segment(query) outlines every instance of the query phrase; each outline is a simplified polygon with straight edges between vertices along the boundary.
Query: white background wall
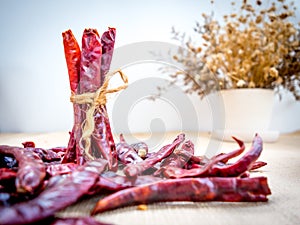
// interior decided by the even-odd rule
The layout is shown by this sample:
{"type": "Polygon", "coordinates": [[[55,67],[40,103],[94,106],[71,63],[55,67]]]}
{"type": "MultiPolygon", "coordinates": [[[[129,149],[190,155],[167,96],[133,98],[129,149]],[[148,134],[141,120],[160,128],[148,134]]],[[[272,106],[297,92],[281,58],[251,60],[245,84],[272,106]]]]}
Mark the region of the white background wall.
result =
{"type": "MultiPolygon", "coordinates": [[[[116,49],[136,42],[159,41],[171,43],[171,27],[175,26],[178,30],[191,33],[196,20],[200,20],[202,12],[209,12],[214,8],[216,16],[227,10],[225,2],[221,1],[212,8],[208,0],[188,0],[142,1],[134,0],[122,1],[112,0],[108,1],[98,0],[83,1],[77,0],[26,0],[22,1],[12,0],[0,0],[0,27],[1,31],[0,42],[0,132],[41,132],[62,131],[71,129],[73,119],[71,102],[69,104],[69,84],[63,49],[61,33],[67,29],[71,29],[80,43],[83,29],[88,27],[97,28],[100,34],[109,26],[117,27],[117,34],[116,49]]],[[[130,115],[123,116],[132,132],[149,131],[160,127],[154,123],[158,117],[166,129],[172,130],[181,128],[183,119],[189,118],[189,112],[182,117],[174,105],[169,102],[151,102],[145,100],[137,102],[130,111],[130,115]]],[[[296,103],[290,98],[285,98],[283,102],[276,101],[273,114],[271,128],[284,132],[288,132],[300,129],[300,103],[296,103]]],[[[211,109],[205,99],[201,102],[197,96],[189,96],[189,100],[197,113],[199,130],[210,130],[212,125],[211,109]]],[[[144,78],[163,76],[157,72],[157,65],[140,65],[128,67],[126,72],[131,82],[144,78]]],[[[108,110],[112,115],[113,106],[118,95],[109,98],[108,110]]],[[[299,9],[296,17],[299,21],[299,9]]],[[[129,55],[134,53],[128,51],[129,55]]],[[[194,124],[189,127],[194,128],[194,124]]]]}

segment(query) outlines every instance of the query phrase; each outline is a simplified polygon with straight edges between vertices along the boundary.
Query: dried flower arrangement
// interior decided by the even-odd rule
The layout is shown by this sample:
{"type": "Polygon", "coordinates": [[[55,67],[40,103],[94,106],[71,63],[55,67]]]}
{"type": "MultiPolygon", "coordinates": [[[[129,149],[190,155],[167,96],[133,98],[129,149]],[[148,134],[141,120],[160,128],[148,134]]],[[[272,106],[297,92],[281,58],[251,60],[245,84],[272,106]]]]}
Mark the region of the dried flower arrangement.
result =
{"type": "Polygon", "coordinates": [[[214,91],[222,89],[245,88],[259,88],[272,89],[279,93],[279,90],[283,88],[291,92],[297,100],[300,100],[300,33],[299,24],[292,23],[290,19],[295,18],[295,14],[296,8],[293,2],[286,3],[286,0],[278,0],[265,7],[265,3],[259,0],[250,3],[246,0],[242,0],[242,2],[235,1],[231,3],[234,9],[232,13],[223,17],[223,25],[218,21],[214,19],[214,15],[201,14],[205,22],[201,25],[198,21],[194,30],[197,36],[197,42],[191,38],[186,38],[185,33],[178,32],[172,29],[173,38],[181,44],[173,58],[184,69],[175,72],[171,74],[172,81],[171,86],[177,82],[183,81],[186,93],[196,93],[202,97],[214,91]]]}

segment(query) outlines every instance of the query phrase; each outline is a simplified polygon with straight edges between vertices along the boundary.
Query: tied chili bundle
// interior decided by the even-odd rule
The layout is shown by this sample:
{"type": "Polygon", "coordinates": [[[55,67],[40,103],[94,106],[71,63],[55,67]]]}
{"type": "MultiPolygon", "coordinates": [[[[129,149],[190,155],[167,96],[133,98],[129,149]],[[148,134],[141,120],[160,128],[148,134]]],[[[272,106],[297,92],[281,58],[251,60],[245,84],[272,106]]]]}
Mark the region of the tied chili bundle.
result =
{"type": "Polygon", "coordinates": [[[117,160],[114,142],[106,109],[106,94],[119,91],[127,87],[128,81],[126,76],[119,70],[109,74],[110,63],[112,59],[115,41],[116,32],[115,28],[108,28],[108,31],[104,32],[100,38],[96,29],[85,29],[82,38],[82,49],[80,50],[79,46],[71,30],[66,31],[62,34],[69,76],[71,92],[71,102],[73,102],[74,116],[74,124],[72,132],[70,136],[67,153],[62,162],[76,162],[81,165],[86,161],[101,157],[108,161],[109,170],[117,170],[117,160]],[[118,72],[125,84],[115,89],[108,89],[108,85],[111,77],[118,72]]]}
{"type": "Polygon", "coordinates": [[[115,144],[111,131],[106,109],[106,94],[118,91],[125,88],[128,82],[126,77],[120,70],[109,72],[110,65],[113,53],[116,32],[114,28],[110,28],[100,37],[96,29],[86,29],[83,34],[81,51],[75,38],[70,30],[63,33],[63,41],[71,89],[71,100],[74,110],[74,123],[67,147],[59,147],[48,149],[37,148],[32,141],[22,143],[24,148],[4,145],[0,145],[0,224],[93,224],[98,225],[105,224],[95,219],[93,215],[118,208],[133,205],[138,205],[140,209],[146,209],[145,205],[157,202],[182,201],[200,202],[205,201],[247,202],[268,201],[267,196],[271,194],[266,177],[251,177],[251,171],[265,166],[266,162],[258,161],[263,149],[263,142],[260,136],[256,134],[248,151],[244,153],[246,147],[243,141],[233,137],[239,147],[235,150],[227,153],[221,153],[209,158],[205,156],[195,155],[195,146],[182,132],[172,142],[153,152],[149,152],[148,145],[144,142],[129,144],[121,133],[119,143],[115,144]],[[58,218],[56,213],[84,198],[100,194],[105,196],[96,203],[90,217],[68,218],[58,218]],[[108,89],[109,79],[117,73],[121,75],[124,85],[114,89],[108,89]],[[240,157],[235,162],[229,163],[234,157],[240,157]]]}

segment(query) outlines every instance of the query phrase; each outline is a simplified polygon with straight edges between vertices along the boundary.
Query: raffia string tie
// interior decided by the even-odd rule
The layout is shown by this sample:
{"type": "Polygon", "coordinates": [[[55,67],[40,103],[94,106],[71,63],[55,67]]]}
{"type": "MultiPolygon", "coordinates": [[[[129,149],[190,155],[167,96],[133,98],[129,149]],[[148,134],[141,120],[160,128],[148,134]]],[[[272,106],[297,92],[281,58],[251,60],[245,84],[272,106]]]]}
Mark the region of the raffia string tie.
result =
{"type": "Polygon", "coordinates": [[[94,121],[94,113],[98,106],[102,106],[106,104],[106,94],[110,93],[114,93],[124,89],[128,86],[128,79],[126,75],[119,69],[111,73],[108,73],[106,76],[102,86],[98,90],[93,93],[85,93],[76,95],[72,93],[71,98],[70,96],[70,101],[75,104],[87,104],[86,116],[84,121],[82,122],[81,127],[82,131],[82,135],[79,142],[81,149],[84,149],[85,154],[90,160],[95,158],[90,154],[91,140],[91,136],[94,131],[95,126],[94,121]],[[108,89],[109,81],[115,74],[119,74],[124,84],[118,87],[112,89],[108,89]]]}

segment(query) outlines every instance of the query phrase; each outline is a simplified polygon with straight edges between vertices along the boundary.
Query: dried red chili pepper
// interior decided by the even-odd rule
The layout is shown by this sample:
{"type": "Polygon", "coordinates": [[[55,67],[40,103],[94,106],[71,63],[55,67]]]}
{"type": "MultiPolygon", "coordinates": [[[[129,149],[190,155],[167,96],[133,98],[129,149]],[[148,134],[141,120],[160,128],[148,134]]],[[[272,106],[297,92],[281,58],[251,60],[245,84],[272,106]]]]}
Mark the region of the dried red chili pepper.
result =
{"type": "Polygon", "coordinates": [[[21,148],[1,145],[0,148],[0,154],[12,155],[18,162],[18,168],[16,182],[17,192],[28,192],[32,194],[42,185],[44,179],[46,174],[44,165],[42,161],[37,154],[25,148],[21,148]]]}
{"type": "MultiPolygon", "coordinates": [[[[102,119],[102,123],[104,122],[105,126],[105,130],[103,124],[102,126],[98,125],[95,121],[95,127],[100,127],[100,129],[95,131],[96,137],[97,135],[98,134],[105,133],[106,141],[109,147],[104,146],[103,148],[107,148],[105,149],[101,150],[110,156],[106,158],[109,162],[109,168],[114,171],[116,171],[118,166],[117,159],[117,155],[116,151],[115,144],[111,130],[109,119],[107,115],[107,110],[105,105],[104,105],[100,107],[100,114],[103,118],[102,119]]],[[[116,29],[114,28],[110,28],[109,26],[108,30],[103,33],[101,37],[102,53],[101,64],[100,71],[101,69],[100,85],[102,85],[109,70],[114,50],[115,41],[116,33],[116,29]]]]}
{"type": "Polygon", "coordinates": [[[262,151],[263,147],[263,142],[261,138],[258,134],[256,134],[253,140],[252,145],[249,151],[236,162],[230,165],[225,166],[213,165],[209,172],[209,176],[216,176],[229,177],[238,176],[244,173],[245,172],[250,170],[253,164],[259,157],[262,151]]]}
{"type": "Polygon", "coordinates": [[[185,134],[179,134],[172,144],[167,145],[163,147],[157,152],[153,154],[149,157],[143,161],[135,164],[128,164],[123,170],[124,174],[129,177],[135,177],[153,166],[157,163],[161,161],[172,153],[177,146],[183,142],[185,138],[185,134]]]}
{"type": "Polygon", "coordinates": [[[127,189],[115,193],[98,201],[91,214],[94,215],[98,213],[110,210],[117,208],[131,205],[146,204],[157,202],[180,201],[191,201],[195,202],[204,201],[229,201],[233,202],[248,201],[267,201],[267,195],[271,194],[266,177],[244,178],[223,178],[215,177],[213,178],[189,178],[160,181],[152,184],[127,189]]]}
{"type": "Polygon", "coordinates": [[[120,141],[116,146],[116,150],[118,159],[124,164],[128,164],[132,163],[134,164],[140,162],[144,161],[143,160],[134,149],[134,148],[125,141],[123,134],[120,134],[120,141]]]}
{"type": "Polygon", "coordinates": [[[96,148],[95,152],[94,150],[94,155],[100,154],[105,159],[108,161],[108,165],[110,170],[116,171],[117,169],[117,156],[113,139],[111,139],[111,132],[110,128],[108,131],[105,120],[108,116],[105,107],[101,106],[100,106],[94,116],[95,124],[95,128],[94,132],[92,136],[92,145],[94,149],[96,148]]]}
{"type": "Polygon", "coordinates": [[[80,48],[78,43],[71,30],[68,30],[62,33],[65,56],[68,70],[70,86],[72,92],[76,93],[77,92],[80,76],[79,72],[80,70],[80,63],[81,57],[80,59],[81,53],[80,48]]]}
{"type": "Polygon", "coordinates": [[[98,180],[99,178],[99,174],[106,168],[107,162],[104,160],[98,160],[96,161],[92,161],[80,167],[69,175],[56,181],[49,187],[48,187],[35,198],[29,201],[16,204],[10,207],[0,207],[0,212],[1,224],[28,224],[39,221],[53,215],[56,212],[74,203],[83,196],[88,194],[98,180]]]}
{"type": "MultiPolygon", "coordinates": [[[[78,88],[80,77],[80,67],[81,53],[79,45],[71,30],[68,30],[62,33],[63,39],[64,49],[67,66],[68,70],[71,92],[74,94],[78,94],[79,88],[78,88]]],[[[78,155],[77,152],[80,152],[79,145],[78,145],[81,134],[80,123],[81,125],[81,110],[79,105],[73,103],[74,119],[74,124],[71,132],[67,149],[66,153],[62,161],[63,163],[72,162],[76,162],[79,164],[82,159],[77,158],[78,155]]]]}
{"type": "Polygon", "coordinates": [[[98,33],[96,29],[89,28],[84,30],[82,38],[81,54],[80,69],[79,92],[81,94],[88,92],[95,92],[100,86],[101,75],[100,68],[101,68],[102,50],[101,40],[98,33]]]}
{"type": "Polygon", "coordinates": [[[218,164],[219,162],[226,161],[241,154],[244,151],[245,147],[244,143],[240,140],[236,138],[233,139],[238,143],[239,147],[239,149],[232,151],[228,153],[223,153],[215,156],[211,159],[203,166],[190,169],[185,169],[174,167],[169,167],[165,169],[164,174],[166,177],[171,178],[195,177],[199,177],[216,176],[211,171],[212,167],[218,164]]]}
{"type": "MultiPolygon", "coordinates": [[[[82,36],[82,44],[80,66],[80,74],[79,87],[77,93],[80,94],[94,92],[100,87],[101,74],[100,73],[101,62],[102,52],[101,41],[98,33],[96,29],[85,29],[82,36]]],[[[83,148],[79,147],[80,138],[76,138],[76,140],[78,147],[76,150],[76,158],[78,159],[77,163],[81,165],[85,162],[84,152],[83,148]]],[[[81,119],[79,124],[83,123],[86,118],[85,113],[81,113],[81,119]]],[[[87,104],[82,104],[84,105],[80,105],[81,111],[84,112],[87,110],[87,104]]],[[[81,129],[81,125],[80,126],[76,129],[81,129]]]]}
{"type": "Polygon", "coordinates": [[[107,31],[104,32],[101,37],[102,52],[101,67],[101,85],[103,84],[105,77],[105,76],[108,72],[110,68],[111,63],[114,50],[115,41],[116,33],[116,29],[114,28],[109,27],[107,31]]]}

